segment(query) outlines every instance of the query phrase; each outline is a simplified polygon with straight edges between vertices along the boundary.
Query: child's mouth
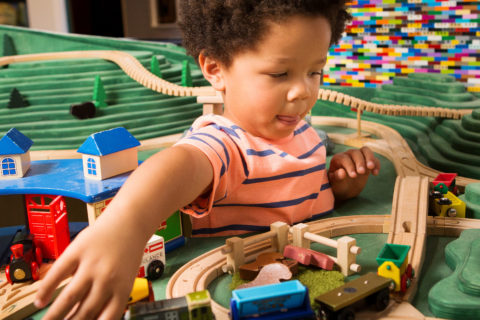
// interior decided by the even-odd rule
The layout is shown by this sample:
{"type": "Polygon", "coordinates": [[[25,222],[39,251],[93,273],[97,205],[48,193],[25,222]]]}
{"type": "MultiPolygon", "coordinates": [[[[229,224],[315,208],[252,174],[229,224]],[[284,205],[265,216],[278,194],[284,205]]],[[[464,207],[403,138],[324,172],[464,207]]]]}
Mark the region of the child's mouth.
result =
{"type": "Polygon", "coordinates": [[[294,116],[281,115],[277,115],[277,119],[283,124],[288,125],[295,125],[300,121],[300,117],[298,115],[294,116]]]}

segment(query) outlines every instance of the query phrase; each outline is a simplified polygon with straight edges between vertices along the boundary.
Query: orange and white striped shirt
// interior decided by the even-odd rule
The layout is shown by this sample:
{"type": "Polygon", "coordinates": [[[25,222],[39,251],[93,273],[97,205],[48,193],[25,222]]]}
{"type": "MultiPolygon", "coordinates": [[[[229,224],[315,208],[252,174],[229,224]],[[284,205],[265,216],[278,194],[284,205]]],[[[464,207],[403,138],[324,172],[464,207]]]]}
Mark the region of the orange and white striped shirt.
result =
{"type": "Polygon", "coordinates": [[[334,205],[334,197],[328,181],[326,169],[326,151],[323,143],[313,128],[302,119],[292,135],[279,141],[271,141],[251,135],[226,118],[216,115],[205,115],[195,121],[186,136],[177,143],[193,145],[205,153],[213,167],[213,183],[211,192],[198,198],[180,210],[192,216],[192,236],[209,236],[232,235],[255,231],[267,231],[271,223],[281,221],[292,224],[316,218],[331,212],[334,205]]]}

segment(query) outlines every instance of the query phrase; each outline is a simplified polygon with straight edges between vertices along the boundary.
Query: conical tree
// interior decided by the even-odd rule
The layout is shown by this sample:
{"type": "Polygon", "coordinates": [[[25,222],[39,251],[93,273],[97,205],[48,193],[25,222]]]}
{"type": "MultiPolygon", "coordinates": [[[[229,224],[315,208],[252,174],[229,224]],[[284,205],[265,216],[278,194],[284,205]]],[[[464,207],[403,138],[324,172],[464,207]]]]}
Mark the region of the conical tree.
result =
{"type": "Polygon", "coordinates": [[[27,100],[22,96],[18,90],[19,89],[14,88],[11,90],[10,97],[7,107],[10,108],[18,108],[25,107],[29,105],[27,100]]]}
{"type": "Polygon", "coordinates": [[[193,85],[193,81],[192,79],[190,65],[188,60],[184,60],[182,63],[181,83],[182,86],[187,87],[192,87],[193,85]]]}
{"type": "Polygon", "coordinates": [[[107,106],[106,99],[106,95],[104,87],[101,79],[99,75],[98,74],[95,78],[94,86],[93,91],[93,99],[92,97],[93,102],[96,107],[105,107],[107,106]]]}
{"type": "Polygon", "coordinates": [[[17,55],[17,54],[13,40],[9,35],[5,34],[4,34],[2,38],[2,44],[1,42],[2,49],[1,51],[3,56],[6,56],[17,55]]]}
{"type": "Polygon", "coordinates": [[[154,55],[153,54],[150,62],[151,72],[155,75],[160,78],[162,78],[162,75],[161,70],[159,66],[159,62],[156,56],[154,55]]]}

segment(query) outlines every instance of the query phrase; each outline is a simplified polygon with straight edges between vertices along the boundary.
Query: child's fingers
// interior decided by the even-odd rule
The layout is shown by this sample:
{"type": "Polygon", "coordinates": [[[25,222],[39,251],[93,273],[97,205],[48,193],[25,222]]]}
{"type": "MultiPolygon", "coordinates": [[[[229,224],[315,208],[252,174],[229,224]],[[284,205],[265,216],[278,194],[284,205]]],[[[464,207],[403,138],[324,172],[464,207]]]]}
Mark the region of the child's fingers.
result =
{"type": "Polygon", "coordinates": [[[76,319],[97,319],[103,308],[108,304],[112,297],[111,295],[105,293],[105,287],[109,285],[106,283],[101,283],[97,280],[93,285],[91,290],[88,293],[83,299],[79,307],[76,311],[74,317],[76,319]]]}
{"type": "Polygon", "coordinates": [[[37,292],[36,297],[34,303],[37,308],[42,308],[46,306],[50,300],[55,290],[62,280],[66,278],[74,272],[77,264],[66,256],[67,255],[62,255],[53,265],[49,270],[45,278],[41,280],[41,284],[37,292]]]}
{"type": "Polygon", "coordinates": [[[365,158],[367,168],[371,170],[374,175],[378,175],[380,168],[380,162],[378,158],[376,157],[371,149],[367,147],[363,147],[360,149],[363,154],[365,158]]]}
{"type": "Polygon", "coordinates": [[[348,153],[350,156],[354,164],[355,172],[361,174],[365,174],[367,171],[367,162],[365,156],[363,152],[357,150],[351,149],[348,153]]]}
{"type": "Polygon", "coordinates": [[[72,280],[62,291],[49,308],[47,312],[43,318],[43,320],[56,319],[63,319],[66,315],[70,313],[71,309],[75,307],[79,301],[81,301],[88,293],[90,289],[89,281],[85,281],[85,279],[77,274],[72,280]]]}
{"type": "Polygon", "coordinates": [[[109,302],[105,307],[101,314],[99,315],[98,320],[119,319],[120,319],[123,312],[125,308],[126,302],[120,297],[116,295],[109,302]]]}

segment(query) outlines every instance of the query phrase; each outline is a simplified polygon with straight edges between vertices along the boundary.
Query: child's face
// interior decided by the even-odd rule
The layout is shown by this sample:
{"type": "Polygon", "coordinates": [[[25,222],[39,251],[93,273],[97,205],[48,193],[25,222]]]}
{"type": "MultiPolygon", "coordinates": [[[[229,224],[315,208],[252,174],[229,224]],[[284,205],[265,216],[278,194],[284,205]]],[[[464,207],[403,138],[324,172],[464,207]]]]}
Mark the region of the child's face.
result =
{"type": "Polygon", "coordinates": [[[261,40],[255,49],[239,53],[234,56],[231,66],[223,69],[225,116],[250,133],[271,140],[275,140],[287,137],[292,133],[300,120],[310,111],[317,99],[320,82],[320,73],[325,65],[331,37],[331,29],[326,19],[321,17],[308,17],[296,16],[279,23],[272,23],[263,40],[261,40]]]}

